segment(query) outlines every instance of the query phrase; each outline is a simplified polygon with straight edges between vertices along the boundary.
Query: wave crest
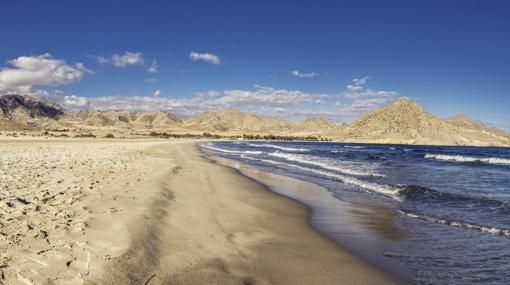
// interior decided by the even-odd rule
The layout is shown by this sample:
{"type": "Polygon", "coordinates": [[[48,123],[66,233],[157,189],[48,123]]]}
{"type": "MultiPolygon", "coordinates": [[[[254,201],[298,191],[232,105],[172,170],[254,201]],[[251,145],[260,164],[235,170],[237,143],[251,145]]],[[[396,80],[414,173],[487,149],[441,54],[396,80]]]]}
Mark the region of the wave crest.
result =
{"type": "Polygon", "coordinates": [[[434,154],[431,154],[427,153],[423,158],[432,159],[446,161],[461,162],[482,163],[486,164],[505,165],[510,165],[510,159],[501,158],[493,157],[484,158],[482,157],[477,157],[457,155],[434,154]]]}
{"type": "Polygon", "coordinates": [[[451,220],[444,218],[421,214],[402,210],[398,210],[400,214],[410,217],[415,218],[431,222],[436,223],[452,226],[469,230],[474,230],[486,233],[503,236],[510,237],[510,229],[482,225],[460,221],[451,220]]]}
{"type": "Polygon", "coordinates": [[[281,150],[286,151],[292,151],[305,152],[309,151],[309,149],[301,148],[299,148],[285,147],[272,144],[253,144],[249,143],[248,145],[250,146],[257,147],[261,147],[272,148],[281,150]]]}
{"type": "Polygon", "coordinates": [[[216,147],[209,145],[199,145],[202,147],[211,150],[225,153],[238,154],[262,154],[262,152],[260,151],[239,151],[224,149],[216,147]]]}
{"type": "Polygon", "coordinates": [[[299,163],[311,165],[318,166],[322,168],[330,170],[337,171],[344,174],[358,176],[374,176],[383,177],[384,175],[376,173],[370,172],[362,172],[347,168],[331,161],[332,160],[308,155],[292,154],[277,152],[269,153],[270,156],[272,156],[285,159],[289,161],[299,162],[299,163]]]}

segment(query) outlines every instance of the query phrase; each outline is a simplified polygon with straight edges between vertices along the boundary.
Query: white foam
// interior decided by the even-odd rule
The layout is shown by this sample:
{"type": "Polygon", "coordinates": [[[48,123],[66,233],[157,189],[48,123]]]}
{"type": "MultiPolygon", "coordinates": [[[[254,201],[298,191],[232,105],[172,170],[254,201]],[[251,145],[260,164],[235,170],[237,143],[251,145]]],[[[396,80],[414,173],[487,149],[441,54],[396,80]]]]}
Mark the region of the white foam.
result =
{"type": "Polygon", "coordinates": [[[366,192],[373,193],[378,193],[392,198],[399,201],[403,199],[399,195],[399,188],[396,188],[389,185],[381,184],[374,183],[343,175],[322,170],[305,167],[299,165],[284,163],[270,160],[248,157],[250,156],[242,156],[245,158],[252,160],[260,161],[281,166],[291,167],[306,172],[318,174],[327,177],[336,179],[344,183],[355,186],[366,192]]]}
{"type": "Polygon", "coordinates": [[[360,149],[365,148],[364,146],[356,146],[346,145],[343,147],[348,148],[360,149]]]}
{"type": "Polygon", "coordinates": [[[272,144],[248,144],[249,146],[260,147],[272,148],[281,150],[286,151],[295,151],[304,152],[309,151],[309,149],[301,148],[297,148],[285,147],[272,144]]]}
{"type": "Polygon", "coordinates": [[[291,161],[297,162],[310,165],[318,166],[322,168],[330,170],[337,171],[344,174],[358,176],[376,176],[383,177],[384,175],[371,172],[362,172],[347,168],[346,166],[341,166],[336,162],[330,159],[322,158],[315,156],[295,154],[284,153],[278,152],[269,153],[269,155],[285,159],[291,161]]]}
{"type": "Polygon", "coordinates": [[[260,151],[238,151],[225,149],[219,148],[209,145],[201,145],[201,147],[215,151],[217,151],[225,153],[240,154],[262,154],[262,152],[260,151]]]}
{"type": "Polygon", "coordinates": [[[476,162],[489,164],[504,165],[510,165],[510,159],[499,158],[495,157],[490,157],[486,158],[466,156],[456,155],[431,154],[427,153],[424,157],[429,159],[433,159],[445,161],[462,162],[476,162]]]}
{"type": "Polygon", "coordinates": [[[416,218],[424,220],[441,224],[448,225],[460,228],[471,230],[477,230],[481,232],[493,234],[497,235],[508,236],[510,237],[510,229],[506,229],[500,228],[469,223],[457,221],[452,221],[442,218],[408,212],[406,212],[399,210],[401,214],[409,217],[416,218]]]}
{"type": "Polygon", "coordinates": [[[347,176],[329,172],[311,168],[303,167],[296,165],[290,165],[293,167],[301,169],[301,170],[311,172],[328,177],[338,179],[344,183],[356,186],[365,191],[374,192],[385,195],[400,201],[402,197],[399,197],[399,189],[392,187],[389,185],[379,184],[362,180],[355,178],[347,176]]]}

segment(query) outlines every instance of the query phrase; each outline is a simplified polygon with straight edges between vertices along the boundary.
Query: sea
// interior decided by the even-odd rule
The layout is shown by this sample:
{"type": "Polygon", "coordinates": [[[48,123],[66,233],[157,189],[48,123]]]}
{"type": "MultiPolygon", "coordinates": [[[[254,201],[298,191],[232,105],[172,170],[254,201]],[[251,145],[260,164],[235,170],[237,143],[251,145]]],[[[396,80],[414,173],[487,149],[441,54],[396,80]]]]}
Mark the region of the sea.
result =
{"type": "Polygon", "coordinates": [[[311,209],[310,223],[318,230],[366,261],[408,283],[415,284],[510,284],[510,148],[362,144],[318,142],[233,141],[203,142],[203,150],[220,158],[227,159],[243,166],[242,173],[266,185],[272,190],[305,204],[311,209]],[[265,179],[263,175],[254,175],[259,172],[295,179],[320,186],[324,193],[312,193],[305,191],[294,191],[283,180],[265,179]]]}

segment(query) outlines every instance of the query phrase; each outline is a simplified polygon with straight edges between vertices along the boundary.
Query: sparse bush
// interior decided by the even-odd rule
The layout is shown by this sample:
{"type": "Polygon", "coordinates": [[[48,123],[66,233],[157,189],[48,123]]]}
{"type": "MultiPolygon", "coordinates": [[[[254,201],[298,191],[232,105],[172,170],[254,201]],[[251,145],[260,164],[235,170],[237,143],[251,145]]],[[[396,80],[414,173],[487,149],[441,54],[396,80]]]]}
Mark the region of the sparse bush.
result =
{"type": "Polygon", "coordinates": [[[96,138],[96,136],[95,135],[91,133],[86,133],[88,134],[78,134],[73,137],[77,138],[96,138]]]}

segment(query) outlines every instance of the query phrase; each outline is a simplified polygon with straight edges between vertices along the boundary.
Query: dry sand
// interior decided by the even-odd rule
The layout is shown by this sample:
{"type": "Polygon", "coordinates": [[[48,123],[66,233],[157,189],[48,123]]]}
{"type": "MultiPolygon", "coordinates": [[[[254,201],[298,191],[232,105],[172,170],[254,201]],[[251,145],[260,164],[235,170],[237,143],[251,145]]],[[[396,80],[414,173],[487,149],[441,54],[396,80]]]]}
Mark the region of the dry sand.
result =
{"type": "Polygon", "coordinates": [[[70,140],[66,141],[0,141],[0,284],[390,284],[395,282],[392,278],[374,269],[311,228],[308,223],[308,209],[302,205],[274,193],[227,167],[211,163],[191,141],[162,141],[70,140]]]}

